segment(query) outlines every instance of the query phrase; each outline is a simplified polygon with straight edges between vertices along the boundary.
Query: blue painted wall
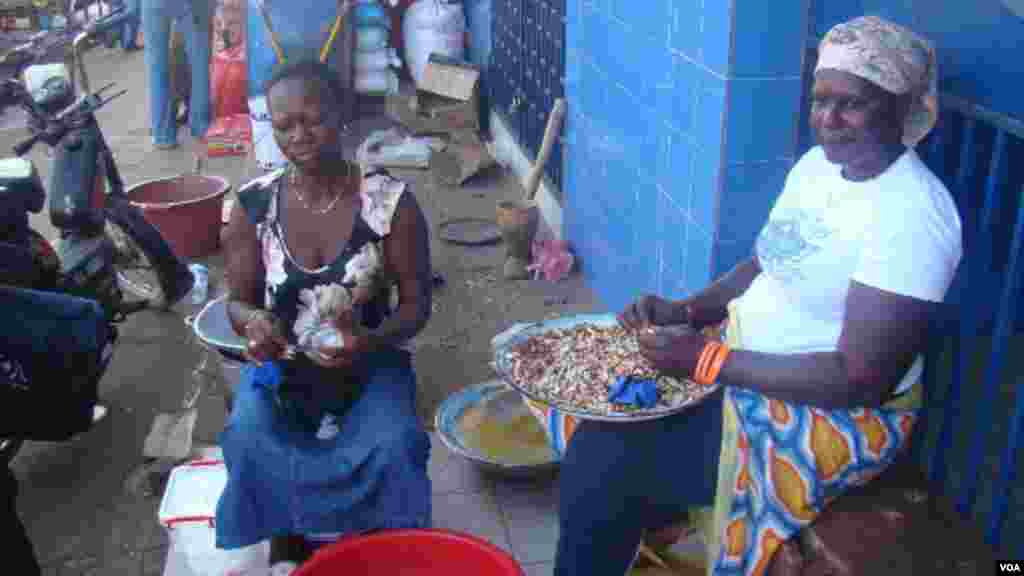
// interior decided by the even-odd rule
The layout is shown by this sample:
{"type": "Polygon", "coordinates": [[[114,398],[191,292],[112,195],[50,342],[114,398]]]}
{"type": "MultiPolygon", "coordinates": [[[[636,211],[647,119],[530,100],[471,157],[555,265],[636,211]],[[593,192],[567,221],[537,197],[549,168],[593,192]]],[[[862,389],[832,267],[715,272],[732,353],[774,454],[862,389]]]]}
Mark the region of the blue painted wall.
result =
{"type": "Polygon", "coordinates": [[[716,277],[750,256],[754,241],[783,185],[786,176],[795,159],[801,106],[803,50],[808,38],[808,0],[778,0],[772,3],[753,0],[733,0],[733,26],[732,57],[729,78],[721,186],[719,190],[716,232],[711,271],[716,277]]]}
{"type": "Polygon", "coordinates": [[[952,92],[998,111],[1024,119],[1024,99],[1020,95],[1024,88],[1024,18],[1017,16],[1000,0],[815,0],[815,32],[820,37],[833,25],[858,15],[875,14],[909,26],[925,35],[935,43],[938,50],[943,90],[952,92]]]}
{"type": "Polygon", "coordinates": [[[704,287],[713,277],[750,253],[750,247],[780,189],[794,155],[799,110],[801,57],[808,30],[806,0],[780,0],[769,5],[758,0],[570,0],[567,7],[567,96],[569,103],[564,174],[564,231],[579,256],[584,276],[608,308],[616,311],[644,291],[680,298],[704,287]]]}
{"type": "Polygon", "coordinates": [[[714,195],[720,171],[730,30],[727,2],[708,2],[704,11],[701,0],[570,0],[567,7],[567,95],[570,113],[567,123],[564,195],[565,234],[580,257],[584,276],[610,310],[618,310],[642,291],[680,297],[706,284],[709,279],[714,232],[714,195]]]}
{"type": "Polygon", "coordinates": [[[819,36],[835,23],[869,12],[907,24],[929,36],[939,46],[943,88],[1002,112],[1024,118],[1024,58],[1018,45],[1024,38],[1024,21],[997,0],[781,0],[771,3],[755,0],[569,0],[567,8],[567,95],[570,105],[564,173],[565,234],[578,253],[585,276],[609,308],[617,309],[643,291],[683,297],[746,258],[796,156],[801,112],[803,50],[812,34],[819,36]]]}

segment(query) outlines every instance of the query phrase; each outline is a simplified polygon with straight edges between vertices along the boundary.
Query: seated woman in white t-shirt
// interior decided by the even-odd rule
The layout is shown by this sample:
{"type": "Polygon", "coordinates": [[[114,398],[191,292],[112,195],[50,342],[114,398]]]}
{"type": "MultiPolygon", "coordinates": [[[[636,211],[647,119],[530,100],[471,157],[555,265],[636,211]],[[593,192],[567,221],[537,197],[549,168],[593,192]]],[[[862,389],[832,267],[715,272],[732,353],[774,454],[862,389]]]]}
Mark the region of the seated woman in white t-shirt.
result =
{"type": "Polygon", "coordinates": [[[626,327],[654,329],[639,334],[643,354],[666,374],[724,384],[725,392],[676,417],[633,425],[580,422],[565,450],[560,481],[560,532],[555,571],[556,575],[621,576],[634,559],[642,537],[658,535],[692,508],[717,504],[727,512],[710,538],[721,544],[709,559],[717,573],[763,574],[781,545],[814,519],[834,496],[881,473],[904,447],[920,407],[920,377],[929,324],[950,284],[961,257],[960,220],[951,195],[911,148],[933,128],[937,112],[934,52],[927,42],[907,30],[876,18],[860,18],[833,28],[822,43],[812,96],[811,122],[820,144],[797,161],[756,243],[754,255],[701,292],[681,302],[645,295],[619,316],[626,327]],[[736,455],[728,494],[717,493],[719,460],[736,455]],[[700,331],[725,322],[726,345],[700,331]]]}

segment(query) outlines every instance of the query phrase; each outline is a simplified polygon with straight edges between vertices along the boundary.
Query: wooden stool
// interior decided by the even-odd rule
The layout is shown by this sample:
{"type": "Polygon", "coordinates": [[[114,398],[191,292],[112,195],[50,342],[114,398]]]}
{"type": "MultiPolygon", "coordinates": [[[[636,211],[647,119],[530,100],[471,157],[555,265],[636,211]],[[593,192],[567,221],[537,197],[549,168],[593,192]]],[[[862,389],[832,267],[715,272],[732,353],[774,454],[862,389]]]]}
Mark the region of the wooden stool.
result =
{"type": "MultiPolygon", "coordinates": [[[[768,571],[769,576],[839,576],[931,574],[950,575],[991,574],[995,556],[975,526],[961,519],[947,499],[929,494],[925,477],[914,462],[904,458],[867,485],[856,488],[836,499],[814,523],[784,545],[776,554],[768,571]]],[[[663,548],[678,540],[688,523],[681,522],[645,536],[645,543],[655,548],[663,548]]]]}
{"type": "Polygon", "coordinates": [[[832,503],[818,519],[778,553],[769,571],[770,576],[844,576],[886,574],[990,574],[995,558],[976,528],[961,519],[943,498],[931,496],[927,490],[927,481],[915,463],[906,460],[896,464],[868,485],[851,490],[832,503]]]}

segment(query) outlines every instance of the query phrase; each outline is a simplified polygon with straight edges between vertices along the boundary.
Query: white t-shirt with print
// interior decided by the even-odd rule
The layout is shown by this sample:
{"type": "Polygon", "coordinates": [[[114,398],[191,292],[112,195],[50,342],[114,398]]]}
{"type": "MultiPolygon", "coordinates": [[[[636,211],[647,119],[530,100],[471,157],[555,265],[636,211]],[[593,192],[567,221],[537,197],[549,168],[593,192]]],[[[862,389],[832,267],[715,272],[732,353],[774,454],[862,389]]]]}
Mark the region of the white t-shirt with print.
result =
{"type": "MultiPolygon", "coordinates": [[[[914,150],[908,150],[882,174],[866,182],[851,182],[841,177],[841,167],[829,162],[819,146],[802,156],[787,177],[785,186],[756,242],[756,253],[763,271],[736,302],[741,320],[742,348],[767,353],[803,353],[836,350],[844,318],[846,298],[851,280],[882,290],[934,302],[942,301],[962,256],[961,224],[955,203],[946,187],[924,164],[914,150]]],[[[924,362],[919,356],[894,392],[904,392],[919,378],[924,362]]]]}

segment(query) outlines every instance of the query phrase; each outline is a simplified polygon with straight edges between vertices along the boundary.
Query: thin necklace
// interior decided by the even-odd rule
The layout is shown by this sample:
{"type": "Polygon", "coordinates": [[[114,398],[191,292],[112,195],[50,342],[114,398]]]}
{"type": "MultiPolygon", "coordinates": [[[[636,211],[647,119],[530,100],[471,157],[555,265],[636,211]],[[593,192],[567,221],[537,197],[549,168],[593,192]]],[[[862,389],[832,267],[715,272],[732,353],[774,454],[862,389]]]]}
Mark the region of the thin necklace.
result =
{"type": "MultiPolygon", "coordinates": [[[[307,210],[318,216],[326,215],[334,209],[343,194],[337,193],[334,198],[325,208],[317,209],[312,208],[310,205],[299,191],[299,187],[296,185],[297,179],[297,175],[294,165],[290,167],[289,182],[296,197],[307,210]]],[[[350,166],[346,163],[346,181],[352,172],[350,166]]]]}

